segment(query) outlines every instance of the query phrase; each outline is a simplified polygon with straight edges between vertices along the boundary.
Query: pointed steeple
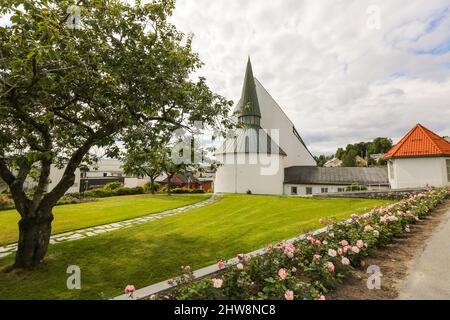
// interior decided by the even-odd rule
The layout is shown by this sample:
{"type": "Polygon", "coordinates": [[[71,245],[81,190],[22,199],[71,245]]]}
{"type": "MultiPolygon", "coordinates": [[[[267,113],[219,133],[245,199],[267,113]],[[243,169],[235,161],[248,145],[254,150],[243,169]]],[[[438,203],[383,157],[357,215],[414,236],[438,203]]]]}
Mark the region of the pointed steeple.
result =
{"type": "Polygon", "coordinates": [[[238,110],[238,114],[239,122],[247,125],[256,126],[260,126],[260,120],[261,116],[258,99],[257,95],[255,82],[253,74],[251,62],[249,57],[248,59],[242,93],[241,97],[240,106],[238,110]]]}

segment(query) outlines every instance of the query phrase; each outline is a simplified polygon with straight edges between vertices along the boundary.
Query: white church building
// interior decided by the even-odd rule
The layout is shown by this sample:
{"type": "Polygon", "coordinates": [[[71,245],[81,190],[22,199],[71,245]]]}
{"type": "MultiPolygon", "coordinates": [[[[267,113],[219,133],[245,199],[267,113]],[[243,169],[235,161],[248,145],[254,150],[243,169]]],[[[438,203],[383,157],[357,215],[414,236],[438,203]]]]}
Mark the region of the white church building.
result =
{"type": "Polygon", "coordinates": [[[222,193],[242,193],[286,195],[301,195],[344,191],[346,187],[354,183],[378,189],[389,188],[386,168],[375,167],[371,168],[350,168],[340,167],[330,168],[318,167],[316,162],[291,120],[258,80],[254,78],[251,63],[249,58],[247,65],[241,97],[235,109],[234,116],[239,124],[238,129],[233,132],[215,154],[217,161],[223,165],[218,167],[214,183],[215,192],[222,193]]]}

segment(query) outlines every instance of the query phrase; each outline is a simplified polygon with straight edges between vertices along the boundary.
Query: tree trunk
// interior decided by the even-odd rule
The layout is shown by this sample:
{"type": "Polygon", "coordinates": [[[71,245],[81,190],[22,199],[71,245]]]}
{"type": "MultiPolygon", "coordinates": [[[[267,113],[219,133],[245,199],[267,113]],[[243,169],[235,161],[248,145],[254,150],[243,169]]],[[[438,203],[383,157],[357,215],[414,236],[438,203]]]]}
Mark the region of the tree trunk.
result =
{"type": "Polygon", "coordinates": [[[36,212],[36,214],[31,217],[28,215],[22,218],[19,222],[19,235],[18,250],[13,268],[20,268],[27,269],[32,268],[40,264],[43,260],[46,254],[48,248],[51,232],[51,225],[53,218],[51,210],[48,212],[36,212]]]}
{"type": "Polygon", "coordinates": [[[154,180],[156,180],[151,178],[151,194],[154,195],[155,194],[154,185],[154,180]]]}

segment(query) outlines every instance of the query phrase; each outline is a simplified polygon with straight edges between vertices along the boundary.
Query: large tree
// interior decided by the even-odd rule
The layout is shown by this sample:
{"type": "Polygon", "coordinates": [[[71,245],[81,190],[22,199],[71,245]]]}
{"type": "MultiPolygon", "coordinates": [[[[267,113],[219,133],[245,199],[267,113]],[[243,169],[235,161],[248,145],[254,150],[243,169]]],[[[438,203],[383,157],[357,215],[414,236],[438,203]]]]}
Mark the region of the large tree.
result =
{"type": "Polygon", "coordinates": [[[153,128],[149,128],[146,126],[141,126],[143,127],[131,129],[123,138],[123,148],[120,153],[120,158],[123,163],[123,168],[125,173],[137,176],[141,178],[148,177],[150,180],[151,185],[150,190],[153,195],[155,192],[154,186],[156,178],[164,172],[167,149],[167,140],[170,133],[153,128]]]}
{"type": "Polygon", "coordinates": [[[167,21],[174,8],[174,2],[170,0],[156,0],[146,5],[137,0],[133,5],[121,0],[101,0],[77,1],[81,12],[81,25],[71,25],[75,9],[67,10],[73,4],[69,1],[45,0],[3,0],[0,9],[0,16],[10,16],[10,23],[0,27],[0,177],[7,183],[20,216],[18,250],[13,268],[32,268],[42,261],[47,251],[53,217],[52,208],[74,182],[76,169],[91,158],[89,151],[94,146],[109,149],[127,128],[150,123],[159,125],[184,123],[188,120],[201,120],[212,123],[228,113],[230,102],[210,91],[203,78],[192,80],[189,76],[201,66],[200,58],[191,51],[191,37],[186,37],[167,21]],[[24,182],[35,168],[40,169],[36,191],[30,195],[24,191],[24,182]],[[64,168],[63,176],[52,190],[47,190],[52,164],[64,168]]]}

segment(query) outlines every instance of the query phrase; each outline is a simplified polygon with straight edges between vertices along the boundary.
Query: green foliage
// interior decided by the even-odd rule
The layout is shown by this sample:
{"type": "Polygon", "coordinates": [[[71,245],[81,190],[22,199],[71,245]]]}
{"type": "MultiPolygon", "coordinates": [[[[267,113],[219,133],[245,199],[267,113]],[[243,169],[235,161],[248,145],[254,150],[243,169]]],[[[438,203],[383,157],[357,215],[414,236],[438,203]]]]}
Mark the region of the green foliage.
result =
{"type": "Polygon", "coordinates": [[[156,182],[148,182],[144,184],[143,187],[145,193],[149,193],[153,191],[154,192],[158,191],[160,188],[160,184],[156,182]]]}
{"type": "Polygon", "coordinates": [[[329,156],[323,155],[319,155],[321,156],[315,156],[314,158],[316,161],[317,162],[317,166],[322,167],[323,167],[325,163],[329,160],[333,159],[334,155],[329,156]]]}
{"type": "Polygon", "coordinates": [[[144,191],[143,187],[138,186],[138,187],[131,188],[123,187],[121,183],[121,186],[117,187],[113,189],[101,188],[92,189],[85,192],[84,191],[84,196],[88,198],[100,198],[111,197],[115,196],[128,195],[142,194],[145,192],[144,191]]]}
{"type": "Polygon", "coordinates": [[[335,288],[351,273],[351,269],[365,266],[365,260],[377,249],[393,242],[411,232],[410,226],[429,215],[447,196],[449,190],[442,189],[414,195],[395,204],[381,207],[361,215],[353,214],[350,221],[327,225],[327,231],[317,235],[310,233],[305,237],[290,243],[283,241],[267,247],[264,254],[252,257],[244,254],[237,255],[238,264],[233,263],[212,278],[208,277],[196,281],[190,267],[182,267],[182,274],[173,280],[177,286],[163,296],[157,296],[153,299],[169,299],[190,300],[205,299],[228,300],[245,300],[264,299],[271,300],[296,299],[301,300],[324,299],[327,292],[335,288]]]}
{"type": "Polygon", "coordinates": [[[113,182],[111,182],[104,185],[102,189],[108,192],[113,192],[120,188],[123,188],[124,186],[125,185],[121,182],[117,181],[113,182]]]}
{"type": "Polygon", "coordinates": [[[195,193],[198,194],[205,193],[203,189],[198,189],[180,188],[174,188],[173,190],[172,188],[172,193],[177,194],[195,193]]]}
{"type": "Polygon", "coordinates": [[[346,187],[346,191],[364,191],[368,190],[367,186],[358,184],[359,183],[352,183],[350,186],[346,187]]]}
{"type": "MultiPolygon", "coordinates": [[[[298,235],[300,230],[313,230],[320,227],[319,218],[333,215],[339,220],[347,219],[352,213],[359,213],[368,208],[389,203],[391,201],[359,199],[323,199],[251,195],[233,195],[229,194],[215,203],[167,219],[163,219],[86,239],[50,246],[52,258],[46,261],[46,267],[27,273],[27,281],[22,281],[21,287],[16,285],[23,279],[23,273],[0,274],[0,295],[6,299],[107,299],[122,294],[126,284],[134,284],[138,289],[164,280],[179,274],[180,265],[190,265],[194,269],[201,268],[222,259],[233,257],[240,252],[249,252],[271,243],[298,235]],[[58,273],[53,270],[65,270],[75,260],[84,272],[83,290],[67,290],[65,285],[67,278],[65,272],[58,273]]],[[[183,206],[193,202],[206,199],[207,195],[150,195],[132,196],[100,199],[96,202],[55,208],[54,232],[60,232],[122,220],[183,206]]],[[[6,229],[9,240],[15,241],[17,237],[15,212],[5,216],[5,212],[0,215],[0,242],[4,242],[6,229]]],[[[8,265],[12,260],[0,259],[0,268],[8,265]]]]}
{"type": "Polygon", "coordinates": [[[370,155],[373,154],[385,153],[391,149],[393,145],[391,139],[383,137],[379,137],[370,142],[361,142],[353,144],[348,144],[345,150],[342,148],[338,148],[336,152],[336,157],[343,161],[343,166],[352,167],[356,166],[355,156],[359,155],[363,158],[368,158],[369,165],[377,165],[381,166],[386,164],[385,160],[381,159],[377,162],[370,158],[370,155]]]}
{"type": "Polygon", "coordinates": [[[14,202],[11,198],[10,196],[4,194],[0,194],[0,210],[9,209],[14,208],[14,202]]]}
{"type": "MultiPolygon", "coordinates": [[[[202,65],[199,55],[192,51],[192,35],[186,36],[169,22],[176,3],[172,0],[156,0],[146,4],[142,1],[102,0],[76,1],[81,11],[81,28],[73,29],[66,23],[69,18],[66,10],[74,1],[38,0],[2,0],[0,15],[10,17],[10,23],[0,25],[0,176],[8,185],[20,205],[17,210],[33,224],[37,216],[51,216],[51,210],[74,182],[76,169],[85,164],[92,163],[97,155],[88,152],[95,147],[103,148],[107,156],[118,156],[119,150],[115,141],[123,140],[126,134],[143,127],[158,133],[167,133],[181,126],[185,126],[196,120],[220,129],[229,125],[228,112],[233,103],[211,91],[204,77],[191,77],[202,65]],[[50,192],[45,193],[52,164],[65,169],[62,178],[50,192]],[[31,174],[39,183],[31,196],[24,193],[24,182],[31,174]],[[32,172],[35,167],[40,167],[39,172],[32,172]]],[[[41,261],[43,257],[24,255],[23,264],[41,261]]],[[[19,246],[18,256],[25,250],[25,246],[19,246]]],[[[30,248],[30,252],[44,252],[30,248]]],[[[122,194],[130,191],[118,189],[122,194]]]]}

